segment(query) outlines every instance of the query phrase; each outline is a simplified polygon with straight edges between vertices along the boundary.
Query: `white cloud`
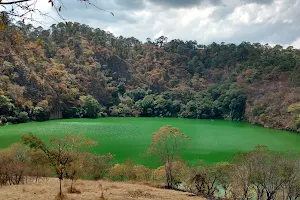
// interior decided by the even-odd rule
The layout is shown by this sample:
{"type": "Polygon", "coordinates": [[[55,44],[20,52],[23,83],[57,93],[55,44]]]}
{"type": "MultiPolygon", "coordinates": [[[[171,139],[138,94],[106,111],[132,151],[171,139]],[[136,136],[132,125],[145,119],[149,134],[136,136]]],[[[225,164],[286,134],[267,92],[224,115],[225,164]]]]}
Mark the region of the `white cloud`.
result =
{"type": "Polygon", "coordinates": [[[292,46],[295,48],[300,49],[300,38],[296,38],[298,39],[294,41],[291,45],[292,46]]]}
{"type": "MultiPolygon", "coordinates": [[[[200,43],[207,44],[213,42],[239,43],[243,41],[286,45],[287,44],[292,44],[296,47],[300,48],[299,40],[300,36],[300,0],[222,0],[187,0],[185,5],[182,1],[164,0],[131,0],[127,1],[117,0],[108,0],[104,3],[99,0],[97,6],[113,11],[116,17],[113,17],[108,13],[100,11],[92,7],[85,8],[80,2],[70,3],[66,0],[65,5],[67,10],[61,12],[68,21],[75,21],[87,24],[95,28],[99,28],[109,31],[118,36],[121,35],[128,37],[133,36],[143,41],[148,37],[154,39],[164,34],[171,39],[196,40],[200,43]]],[[[49,5],[44,0],[41,6],[47,12],[59,19],[49,5]]],[[[42,20],[49,26],[56,22],[50,19],[42,20]]]]}

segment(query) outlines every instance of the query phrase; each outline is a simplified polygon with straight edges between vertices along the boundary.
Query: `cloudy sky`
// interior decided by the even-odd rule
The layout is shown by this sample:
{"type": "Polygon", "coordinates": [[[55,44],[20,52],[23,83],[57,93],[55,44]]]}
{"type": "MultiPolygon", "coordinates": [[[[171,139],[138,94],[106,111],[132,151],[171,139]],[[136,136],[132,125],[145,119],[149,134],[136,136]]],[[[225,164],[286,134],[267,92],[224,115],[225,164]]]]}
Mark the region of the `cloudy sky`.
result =
{"type": "MultiPolygon", "coordinates": [[[[75,21],[87,24],[93,27],[103,29],[111,32],[117,36],[122,35],[128,37],[133,36],[143,41],[148,37],[154,39],[162,35],[166,36],[170,39],[195,40],[202,44],[208,44],[212,42],[240,43],[241,41],[268,43],[272,45],[276,44],[280,44],[284,46],[292,45],[297,48],[300,48],[300,0],[89,0],[99,7],[114,12],[114,17],[108,13],[99,10],[91,6],[87,6],[79,1],[72,0],[65,0],[62,10],[63,16],[69,21],[75,21]]],[[[55,16],[54,12],[49,4],[42,4],[44,10],[51,13],[55,16]]],[[[56,22],[49,19],[44,19],[46,26],[56,22]]]]}

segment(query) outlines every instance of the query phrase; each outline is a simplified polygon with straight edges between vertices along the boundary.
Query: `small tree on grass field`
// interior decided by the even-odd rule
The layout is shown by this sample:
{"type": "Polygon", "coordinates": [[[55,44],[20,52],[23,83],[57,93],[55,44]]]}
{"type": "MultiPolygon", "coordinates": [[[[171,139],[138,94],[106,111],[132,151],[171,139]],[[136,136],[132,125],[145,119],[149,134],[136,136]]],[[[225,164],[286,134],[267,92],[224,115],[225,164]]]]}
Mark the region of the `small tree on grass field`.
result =
{"type": "MultiPolygon", "coordinates": [[[[59,195],[62,199],[62,185],[61,183],[63,179],[67,172],[66,171],[67,168],[77,161],[78,157],[82,151],[86,148],[96,144],[96,142],[91,140],[86,139],[82,134],[76,135],[68,134],[61,138],[52,138],[49,144],[47,144],[39,138],[31,133],[27,136],[22,136],[22,139],[26,145],[33,149],[40,150],[45,154],[48,160],[50,165],[55,169],[57,177],[59,178],[60,186],[60,190],[59,195]]],[[[74,168],[74,164],[71,168],[73,172],[74,168]]]]}
{"type": "Polygon", "coordinates": [[[148,150],[148,154],[156,155],[160,162],[160,163],[164,165],[166,178],[166,184],[167,188],[173,188],[175,185],[176,180],[174,180],[173,163],[179,159],[180,155],[180,153],[184,150],[185,146],[186,148],[187,140],[189,140],[188,136],[182,133],[179,128],[174,128],[168,125],[168,126],[161,127],[158,131],[159,132],[154,132],[152,136],[152,141],[149,149],[148,150]]]}

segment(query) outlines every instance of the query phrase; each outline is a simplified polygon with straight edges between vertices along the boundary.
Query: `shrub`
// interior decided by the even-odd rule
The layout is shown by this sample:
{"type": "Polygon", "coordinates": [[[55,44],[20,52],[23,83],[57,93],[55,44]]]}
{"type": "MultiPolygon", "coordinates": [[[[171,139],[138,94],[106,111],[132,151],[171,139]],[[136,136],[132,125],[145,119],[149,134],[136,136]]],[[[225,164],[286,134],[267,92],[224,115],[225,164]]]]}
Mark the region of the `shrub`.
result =
{"type": "Polygon", "coordinates": [[[113,155],[109,154],[107,154],[100,156],[96,156],[92,154],[88,153],[84,155],[85,159],[85,163],[87,163],[85,168],[86,174],[89,178],[91,178],[95,180],[103,179],[105,176],[110,170],[112,168],[114,159],[113,160],[113,155]]]}
{"type": "Polygon", "coordinates": [[[81,96],[80,99],[82,102],[81,108],[82,106],[83,117],[90,118],[97,118],[98,114],[100,110],[100,106],[97,100],[91,96],[90,95],[86,96],[81,96]]]}
{"type": "Polygon", "coordinates": [[[27,112],[21,112],[17,114],[16,117],[16,121],[19,123],[24,123],[28,122],[29,119],[28,114],[27,112]]]}
{"type": "Polygon", "coordinates": [[[43,108],[41,107],[35,107],[33,111],[33,115],[34,115],[36,121],[44,121],[49,120],[50,116],[50,113],[43,108]]]}
{"type": "Polygon", "coordinates": [[[4,115],[8,115],[12,114],[12,113],[15,108],[14,104],[12,102],[11,104],[11,99],[10,99],[7,97],[3,95],[0,95],[0,113],[4,115]]]}
{"type": "Polygon", "coordinates": [[[16,185],[20,184],[24,182],[24,178],[28,170],[28,164],[27,166],[28,158],[28,149],[23,146],[20,144],[13,144],[9,148],[0,151],[0,185],[4,185],[8,184],[13,185],[11,184],[16,185]]]}
{"type": "Polygon", "coordinates": [[[0,125],[3,124],[7,123],[7,118],[5,116],[1,116],[0,119],[0,125]]]}
{"type": "MultiPolygon", "coordinates": [[[[188,166],[185,163],[177,161],[172,163],[173,179],[174,188],[179,186],[177,185],[183,182],[187,180],[184,180],[188,177],[190,170],[188,166]]],[[[154,170],[153,175],[153,180],[158,181],[162,181],[166,179],[165,166],[162,166],[154,170]]]]}
{"type": "Polygon", "coordinates": [[[110,107],[109,112],[110,110],[110,115],[112,116],[127,117],[132,116],[132,112],[131,108],[128,107],[128,105],[121,103],[117,106],[114,106],[110,107]]]}
{"type": "Polygon", "coordinates": [[[78,117],[77,115],[79,111],[80,110],[76,107],[70,107],[72,108],[68,108],[64,109],[62,113],[64,119],[65,118],[71,118],[78,117]]]}
{"type": "Polygon", "coordinates": [[[150,180],[152,172],[152,170],[142,165],[134,165],[132,169],[135,175],[135,180],[142,181],[146,181],[150,180]]]}
{"type": "Polygon", "coordinates": [[[100,111],[98,114],[98,118],[108,117],[106,116],[108,116],[106,112],[104,112],[100,111]]]}
{"type": "Polygon", "coordinates": [[[7,116],[6,118],[8,123],[16,124],[17,122],[17,118],[12,116],[7,116]]]}
{"type": "MultiPolygon", "coordinates": [[[[113,166],[109,172],[109,178],[116,181],[118,180],[119,181],[123,181],[128,180],[128,174],[127,172],[128,168],[123,164],[115,164],[117,165],[113,166]]],[[[131,171],[130,169],[129,173],[131,171]]]]}
{"type": "Polygon", "coordinates": [[[147,181],[150,179],[152,172],[151,170],[146,167],[142,165],[133,165],[131,160],[129,159],[123,164],[117,164],[112,167],[109,172],[109,177],[113,180],[120,180],[118,181],[130,180],[147,181]]]}
{"type": "Polygon", "coordinates": [[[36,179],[35,180],[35,181],[39,181],[37,180],[43,177],[49,177],[53,175],[53,172],[50,166],[49,167],[49,162],[45,154],[40,150],[34,150],[36,151],[31,151],[29,157],[30,155],[29,161],[30,159],[29,166],[29,171],[28,175],[36,179]]]}
{"type": "Polygon", "coordinates": [[[119,82],[118,89],[119,93],[123,95],[126,91],[125,84],[121,82],[120,84],[119,82]]]}

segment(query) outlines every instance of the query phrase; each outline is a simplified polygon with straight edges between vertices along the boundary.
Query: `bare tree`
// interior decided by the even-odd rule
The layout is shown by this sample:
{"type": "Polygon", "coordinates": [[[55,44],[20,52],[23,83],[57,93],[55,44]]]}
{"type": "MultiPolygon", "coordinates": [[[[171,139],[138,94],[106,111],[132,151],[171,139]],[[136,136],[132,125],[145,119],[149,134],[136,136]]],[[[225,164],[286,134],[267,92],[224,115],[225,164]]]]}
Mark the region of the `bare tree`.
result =
{"type": "Polygon", "coordinates": [[[50,141],[50,145],[48,145],[39,138],[31,133],[27,136],[22,136],[22,140],[25,142],[23,143],[27,145],[31,148],[43,151],[48,159],[50,165],[55,169],[57,177],[59,180],[60,186],[60,190],[59,194],[62,198],[62,181],[66,175],[66,171],[67,167],[74,163],[78,158],[78,153],[84,148],[89,147],[96,144],[96,142],[87,139],[82,135],[74,135],[68,134],[61,138],[52,138],[50,141]]]}
{"type": "Polygon", "coordinates": [[[288,200],[295,200],[299,198],[300,198],[300,160],[299,155],[296,155],[296,157],[289,155],[285,155],[283,164],[284,172],[285,172],[284,175],[286,176],[286,180],[282,187],[283,193],[283,197],[285,197],[285,193],[288,200]]]}
{"type": "Polygon", "coordinates": [[[249,190],[254,189],[256,193],[256,199],[261,200],[266,197],[267,200],[275,200],[278,193],[282,191],[287,193],[288,198],[298,198],[297,190],[299,179],[299,162],[297,158],[292,158],[292,156],[288,154],[279,153],[270,150],[265,146],[257,146],[254,150],[246,153],[240,153],[235,159],[235,167],[232,173],[233,180],[232,183],[232,194],[238,194],[238,188],[241,186],[243,193],[240,197],[242,199],[248,199],[249,190]]]}
{"type": "Polygon", "coordinates": [[[150,148],[148,149],[148,153],[151,154],[156,155],[160,162],[164,165],[166,177],[166,184],[168,188],[172,188],[174,187],[174,183],[173,164],[179,158],[180,154],[183,150],[185,147],[186,141],[189,139],[187,135],[183,134],[178,128],[174,128],[168,125],[168,126],[161,127],[158,131],[159,132],[154,132],[152,136],[152,142],[150,148]]]}

